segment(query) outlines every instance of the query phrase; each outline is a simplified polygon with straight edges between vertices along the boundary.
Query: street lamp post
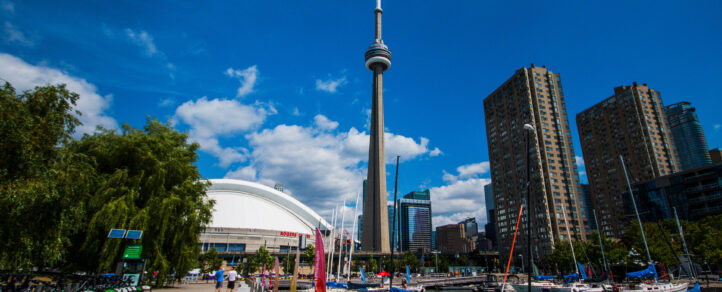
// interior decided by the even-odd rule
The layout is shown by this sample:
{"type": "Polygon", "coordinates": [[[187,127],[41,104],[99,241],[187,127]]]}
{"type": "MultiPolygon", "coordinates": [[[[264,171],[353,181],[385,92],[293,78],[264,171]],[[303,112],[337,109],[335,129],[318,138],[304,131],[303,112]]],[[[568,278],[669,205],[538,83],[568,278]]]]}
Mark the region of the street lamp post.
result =
{"type": "MultiPolygon", "coordinates": [[[[531,206],[531,193],[530,189],[531,185],[530,176],[530,161],[529,157],[530,143],[530,133],[535,133],[535,128],[530,124],[524,124],[524,128],[526,133],[526,137],[527,143],[526,152],[527,168],[526,166],[527,174],[527,262],[527,266],[532,267],[531,258],[531,237],[532,227],[531,214],[533,209],[531,206]]],[[[527,273],[528,277],[528,292],[532,292],[531,281],[531,273],[527,273]]],[[[522,259],[522,266],[523,264],[523,257],[522,259]]]]}
{"type": "Polygon", "coordinates": [[[519,254],[519,256],[521,259],[522,269],[521,271],[522,273],[525,272],[525,269],[523,255],[521,254],[519,254]]]}

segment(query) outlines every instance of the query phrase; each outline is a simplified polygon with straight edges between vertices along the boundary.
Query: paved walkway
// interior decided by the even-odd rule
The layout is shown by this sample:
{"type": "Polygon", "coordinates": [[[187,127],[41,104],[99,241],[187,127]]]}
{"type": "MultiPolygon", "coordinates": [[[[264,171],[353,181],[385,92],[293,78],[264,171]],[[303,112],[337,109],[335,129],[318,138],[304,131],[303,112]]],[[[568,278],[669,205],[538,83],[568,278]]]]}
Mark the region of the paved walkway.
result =
{"type": "MultiPolygon", "coordinates": [[[[205,281],[202,282],[189,284],[190,285],[177,285],[171,288],[153,289],[153,291],[166,292],[215,292],[215,284],[213,281],[209,281],[209,283],[205,283],[205,281]]],[[[242,281],[236,284],[237,288],[232,291],[237,292],[249,292],[250,288],[242,281]]],[[[223,289],[222,287],[221,292],[227,292],[226,286],[227,282],[224,282],[223,289]]]]}

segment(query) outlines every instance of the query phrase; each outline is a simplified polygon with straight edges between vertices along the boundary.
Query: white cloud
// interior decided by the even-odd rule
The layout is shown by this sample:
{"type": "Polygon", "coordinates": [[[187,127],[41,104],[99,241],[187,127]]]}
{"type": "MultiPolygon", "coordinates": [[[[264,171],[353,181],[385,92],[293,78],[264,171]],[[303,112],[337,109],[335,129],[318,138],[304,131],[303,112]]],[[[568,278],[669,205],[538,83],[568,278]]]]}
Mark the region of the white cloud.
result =
{"type": "Polygon", "coordinates": [[[12,55],[0,53],[0,75],[12,84],[18,91],[22,91],[32,89],[36,86],[66,84],[68,90],[80,94],[75,109],[80,111],[83,114],[78,119],[84,124],[76,128],[76,135],[94,132],[97,125],[102,125],[107,128],[117,128],[117,124],[114,118],[110,117],[106,112],[110,107],[112,99],[112,95],[101,96],[94,85],[79,77],[71,76],[66,73],[56,69],[41,65],[32,65],[12,55]]]}
{"type": "Polygon", "coordinates": [[[433,207],[432,211],[433,215],[432,222],[435,227],[447,224],[457,223],[462,220],[471,217],[476,217],[478,225],[482,225],[487,221],[486,208],[484,200],[484,185],[490,183],[492,179],[484,178],[472,178],[464,180],[457,180],[443,186],[431,188],[430,190],[433,207]]]}
{"type": "Polygon", "coordinates": [[[257,179],[257,170],[252,166],[248,166],[244,167],[241,167],[233,171],[229,172],[225,175],[225,178],[237,179],[251,181],[256,181],[257,179]]]}
{"type": "Polygon", "coordinates": [[[436,147],[428,154],[432,157],[435,157],[440,155],[444,153],[438,148],[436,147]]]}
{"type": "Polygon", "coordinates": [[[474,163],[463,165],[456,168],[458,174],[454,174],[443,171],[442,179],[446,184],[438,187],[434,187],[430,189],[433,206],[432,210],[433,214],[432,222],[435,227],[448,224],[457,223],[467,218],[472,217],[476,218],[479,225],[485,224],[487,219],[485,202],[484,201],[484,185],[489,184],[492,180],[487,178],[478,177],[489,172],[489,161],[474,163]]]}
{"type": "Polygon", "coordinates": [[[159,53],[154,43],[153,38],[150,34],[143,30],[137,31],[137,32],[127,27],[124,31],[126,35],[129,39],[132,42],[136,45],[142,48],[145,54],[150,57],[155,55],[159,53]]]}
{"type": "Polygon", "coordinates": [[[199,143],[202,150],[210,153],[218,158],[220,167],[228,167],[231,163],[245,161],[247,153],[245,148],[222,147],[217,139],[222,136],[227,136],[251,130],[262,124],[266,117],[276,109],[270,110],[261,104],[245,105],[235,100],[223,99],[216,99],[208,100],[205,96],[195,101],[189,101],[184,103],[176,109],[174,119],[179,120],[191,127],[189,134],[191,139],[199,143]]]}
{"type": "Polygon", "coordinates": [[[442,180],[449,182],[454,182],[460,179],[470,178],[474,177],[478,177],[481,175],[489,173],[490,165],[488,161],[482,162],[463,165],[456,168],[458,175],[454,175],[443,170],[442,180]]]}
{"type": "Polygon", "coordinates": [[[330,78],[326,80],[322,80],[320,79],[316,80],[316,89],[322,91],[330,93],[336,93],[339,87],[343,86],[343,85],[347,84],[347,80],[345,76],[342,76],[342,77],[335,79],[330,78]]]}
{"type": "Polygon", "coordinates": [[[253,92],[253,88],[257,79],[258,73],[257,66],[253,65],[245,69],[240,70],[229,68],[223,73],[232,78],[237,78],[240,82],[241,86],[237,89],[237,97],[241,97],[253,92]]]}
{"type": "MultiPolygon", "coordinates": [[[[362,181],[366,176],[365,163],[368,159],[369,135],[352,128],[345,132],[329,132],[329,124],[336,128],[335,122],[321,118],[317,115],[315,120],[325,120],[307,127],[295,125],[279,125],[271,129],[266,129],[245,135],[250,147],[249,164],[226,174],[228,178],[252,177],[271,186],[277,182],[285,185],[286,190],[293,193],[298,199],[324,215],[345,198],[349,206],[354,206],[351,202],[361,190],[362,181]]],[[[429,140],[423,139],[419,142],[403,136],[386,133],[386,144],[387,158],[393,157],[393,153],[403,153],[406,160],[417,158],[430,152],[427,146],[429,140]]],[[[387,162],[396,161],[388,158],[387,162]]]]}
{"type": "Polygon", "coordinates": [[[8,21],[5,21],[3,29],[4,33],[4,38],[8,43],[12,43],[17,44],[21,46],[29,47],[34,46],[37,39],[38,39],[37,35],[27,35],[8,21]]]}
{"type": "Polygon", "coordinates": [[[715,124],[713,127],[715,131],[720,131],[718,130],[722,129],[722,125],[720,124],[715,124]]]}
{"type": "Polygon", "coordinates": [[[301,114],[301,113],[298,107],[294,107],[293,112],[292,110],[292,115],[295,116],[300,116],[301,114]]]}
{"type": "Polygon", "coordinates": [[[578,167],[584,167],[584,162],[583,157],[579,156],[575,156],[575,160],[578,167]]]}
{"type": "Polygon", "coordinates": [[[168,107],[172,106],[176,104],[176,100],[173,98],[164,98],[158,102],[158,106],[161,107],[168,107]]]}
{"type": "Polygon", "coordinates": [[[315,126],[322,130],[333,130],[337,128],[339,124],[338,122],[329,120],[326,116],[319,114],[314,117],[314,122],[315,126]]]}
{"type": "Polygon", "coordinates": [[[490,168],[490,164],[487,160],[483,162],[459,166],[457,169],[459,176],[463,178],[468,177],[474,176],[478,174],[484,174],[489,172],[490,168]]]}

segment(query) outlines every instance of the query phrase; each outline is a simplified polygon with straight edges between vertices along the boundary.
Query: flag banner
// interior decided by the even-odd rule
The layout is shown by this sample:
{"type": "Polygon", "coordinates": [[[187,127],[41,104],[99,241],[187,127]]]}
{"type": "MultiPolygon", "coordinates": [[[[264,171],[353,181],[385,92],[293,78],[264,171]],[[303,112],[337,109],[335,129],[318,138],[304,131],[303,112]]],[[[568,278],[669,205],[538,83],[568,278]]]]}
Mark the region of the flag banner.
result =
{"type": "Polygon", "coordinates": [[[326,269],[324,251],[323,241],[322,236],[319,229],[316,227],[315,238],[315,263],[314,270],[315,292],[326,292],[326,275],[325,273],[326,269]]]}

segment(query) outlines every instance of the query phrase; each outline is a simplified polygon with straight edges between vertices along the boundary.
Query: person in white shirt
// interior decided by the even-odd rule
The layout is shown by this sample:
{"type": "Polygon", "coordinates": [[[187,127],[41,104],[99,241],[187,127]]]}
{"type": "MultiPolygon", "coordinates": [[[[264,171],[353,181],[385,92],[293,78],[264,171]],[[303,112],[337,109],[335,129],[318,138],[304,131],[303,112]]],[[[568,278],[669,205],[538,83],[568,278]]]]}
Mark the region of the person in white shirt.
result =
{"type": "Polygon", "coordinates": [[[228,273],[228,279],[227,292],[231,292],[234,290],[235,286],[235,282],[238,277],[238,275],[233,266],[231,266],[231,270],[228,273]]]}

